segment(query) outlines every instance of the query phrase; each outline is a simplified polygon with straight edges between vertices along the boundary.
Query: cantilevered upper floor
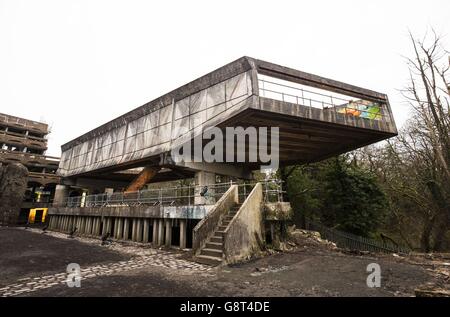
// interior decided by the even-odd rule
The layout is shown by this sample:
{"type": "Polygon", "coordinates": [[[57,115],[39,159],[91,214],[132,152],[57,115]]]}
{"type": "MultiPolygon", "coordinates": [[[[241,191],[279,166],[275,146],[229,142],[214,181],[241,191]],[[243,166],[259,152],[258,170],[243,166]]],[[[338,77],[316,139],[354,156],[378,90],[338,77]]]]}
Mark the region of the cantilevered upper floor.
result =
{"type": "MultiPolygon", "coordinates": [[[[248,57],[243,57],[166,94],[111,121],[63,145],[59,173],[63,176],[98,175],[141,166],[168,164],[161,157],[170,152],[176,140],[188,132],[195,132],[200,127],[205,128],[215,126],[222,128],[232,126],[279,127],[279,156],[281,164],[305,163],[317,161],[395,136],[397,132],[387,96],[381,93],[248,57]]],[[[247,163],[248,168],[258,168],[255,164],[247,163]]]]}

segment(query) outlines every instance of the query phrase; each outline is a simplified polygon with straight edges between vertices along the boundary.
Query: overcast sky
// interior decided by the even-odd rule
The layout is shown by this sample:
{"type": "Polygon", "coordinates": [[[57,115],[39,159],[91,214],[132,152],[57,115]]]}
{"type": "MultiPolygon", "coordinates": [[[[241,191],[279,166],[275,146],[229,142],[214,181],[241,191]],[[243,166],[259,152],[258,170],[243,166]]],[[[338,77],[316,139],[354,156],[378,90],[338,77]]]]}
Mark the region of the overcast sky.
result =
{"type": "Polygon", "coordinates": [[[405,86],[408,74],[402,55],[411,55],[408,28],[420,38],[428,28],[433,27],[441,34],[446,35],[445,41],[448,47],[450,32],[450,0],[406,1],[261,1],[192,1],[62,1],[41,1],[0,0],[0,112],[49,123],[52,128],[48,154],[59,155],[62,144],[114,118],[242,56],[246,55],[353,84],[388,94],[398,126],[404,123],[408,110],[397,90],[405,86]]]}

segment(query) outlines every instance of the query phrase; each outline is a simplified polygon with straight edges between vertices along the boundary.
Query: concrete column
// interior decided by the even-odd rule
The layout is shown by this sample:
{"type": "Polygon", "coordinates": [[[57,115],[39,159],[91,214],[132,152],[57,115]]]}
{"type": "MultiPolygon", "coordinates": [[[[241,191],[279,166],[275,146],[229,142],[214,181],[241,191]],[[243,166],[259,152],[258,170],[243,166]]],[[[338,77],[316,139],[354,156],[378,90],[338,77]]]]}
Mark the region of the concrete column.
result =
{"type": "Polygon", "coordinates": [[[136,241],[138,242],[142,242],[143,224],[143,220],[141,219],[137,219],[136,236],[136,241]]]}
{"type": "Polygon", "coordinates": [[[205,197],[200,196],[201,191],[204,186],[216,184],[215,183],[216,176],[215,173],[211,173],[203,171],[200,171],[195,173],[195,182],[196,186],[195,195],[195,204],[199,204],[201,205],[209,203],[214,203],[215,200],[214,200],[213,196],[208,196],[215,193],[213,188],[208,188],[208,191],[205,197]]]}
{"type": "Polygon", "coordinates": [[[125,218],[124,221],[123,238],[125,240],[127,240],[129,235],[129,220],[130,222],[129,218],[125,218]]]}
{"type": "Polygon", "coordinates": [[[113,218],[109,217],[107,219],[107,233],[108,231],[111,237],[113,235],[112,228],[112,219],[113,218]]]}
{"type": "Polygon", "coordinates": [[[170,247],[172,243],[172,219],[166,219],[165,228],[166,226],[165,235],[165,243],[166,247],[170,247]]]}
{"type": "Polygon", "coordinates": [[[100,224],[101,218],[99,217],[95,217],[95,222],[94,233],[96,236],[100,236],[100,224]]]}
{"type": "Polygon", "coordinates": [[[187,220],[183,219],[180,219],[180,240],[179,238],[180,244],[180,249],[185,249],[186,247],[186,234],[187,220]]]}
{"type": "Polygon", "coordinates": [[[64,216],[64,231],[66,231],[66,233],[69,229],[69,216],[65,215],[67,216],[64,216]]]}
{"type": "Polygon", "coordinates": [[[158,235],[158,219],[153,219],[152,234],[152,243],[155,247],[157,245],[158,235]]]}
{"type": "Polygon", "coordinates": [[[134,218],[129,221],[132,221],[131,230],[132,230],[131,233],[131,239],[132,241],[136,241],[136,228],[137,220],[138,219],[134,218]]]}
{"type": "Polygon", "coordinates": [[[144,219],[143,222],[143,237],[142,241],[145,243],[148,243],[149,241],[149,219],[144,219]]]}
{"type": "Polygon", "coordinates": [[[158,234],[157,245],[159,246],[163,244],[164,242],[164,219],[159,219],[158,222],[158,234]]]}
{"type": "Polygon", "coordinates": [[[81,216],[77,216],[76,219],[76,224],[77,230],[80,234],[81,230],[81,222],[82,218],[81,216]]]}
{"type": "Polygon", "coordinates": [[[106,217],[102,217],[103,219],[101,220],[102,224],[102,230],[101,235],[104,236],[106,234],[107,230],[107,219],[106,217]]]}
{"type": "Polygon", "coordinates": [[[117,218],[116,223],[117,221],[117,229],[116,236],[117,234],[117,239],[122,239],[123,237],[123,218],[117,218]]]}
{"type": "Polygon", "coordinates": [[[68,227],[70,232],[72,230],[74,226],[73,227],[74,220],[74,216],[69,216],[69,218],[68,227]]]}
{"type": "Polygon", "coordinates": [[[54,199],[53,205],[56,206],[63,206],[69,194],[69,190],[68,186],[64,185],[58,185],[60,184],[56,185],[54,199]]]}
{"type": "Polygon", "coordinates": [[[87,230],[86,230],[88,235],[92,235],[93,221],[93,217],[88,217],[87,222],[87,230]]]}

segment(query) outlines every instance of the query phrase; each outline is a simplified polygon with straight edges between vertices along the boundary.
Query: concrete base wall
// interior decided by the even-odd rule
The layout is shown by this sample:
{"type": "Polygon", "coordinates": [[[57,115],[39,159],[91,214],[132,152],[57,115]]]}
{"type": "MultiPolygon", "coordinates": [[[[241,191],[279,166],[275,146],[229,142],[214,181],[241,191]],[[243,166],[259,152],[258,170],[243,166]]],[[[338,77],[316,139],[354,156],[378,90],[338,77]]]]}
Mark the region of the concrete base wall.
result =
{"type": "Polygon", "coordinates": [[[150,243],[154,246],[159,246],[164,245],[169,248],[175,246],[182,249],[186,249],[187,233],[187,219],[165,219],[130,217],[117,217],[86,215],[74,215],[54,214],[49,216],[49,230],[61,232],[78,236],[100,237],[108,235],[110,239],[121,240],[128,240],[145,243],[150,243]],[[177,240],[173,235],[174,227],[179,228],[179,237],[177,240]],[[171,244],[175,240],[180,242],[176,245],[171,244]]]}
{"type": "Polygon", "coordinates": [[[258,183],[254,188],[237,213],[223,234],[223,251],[226,263],[235,263],[249,258],[253,255],[261,250],[261,246],[264,240],[263,231],[264,233],[263,214],[263,195],[261,183],[258,183]]]}

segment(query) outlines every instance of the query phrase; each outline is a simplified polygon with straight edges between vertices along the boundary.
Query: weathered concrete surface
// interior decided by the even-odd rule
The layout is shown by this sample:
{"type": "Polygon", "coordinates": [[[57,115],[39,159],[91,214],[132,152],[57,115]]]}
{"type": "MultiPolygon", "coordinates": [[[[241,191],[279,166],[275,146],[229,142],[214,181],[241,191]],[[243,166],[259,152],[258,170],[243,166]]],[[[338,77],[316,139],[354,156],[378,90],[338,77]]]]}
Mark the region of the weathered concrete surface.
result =
{"type": "Polygon", "coordinates": [[[231,221],[222,237],[224,242],[223,246],[224,250],[223,250],[226,263],[235,263],[247,259],[261,250],[261,248],[263,241],[263,195],[261,183],[257,183],[250,194],[244,202],[236,215],[231,221]]]}
{"type": "Polygon", "coordinates": [[[147,218],[163,218],[196,219],[200,219],[207,215],[213,207],[213,205],[202,205],[180,206],[148,206],[144,205],[134,206],[120,206],[90,207],[53,207],[49,209],[49,215],[89,216],[120,217],[147,218]]]}
{"type": "Polygon", "coordinates": [[[195,254],[203,247],[207,240],[215,231],[222,218],[233,206],[237,204],[239,200],[238,193],[238,186],[233,184],[215,205],[214,204],[214,209],[211,210],[206,217],[203,218],[196,226],[193,230],[193,250],[195,254]]]}
{"type": "MultiPolygon", "coordinates": [[[[97,128],[62,146],[62,156],[58,174],[65,176],[89,175],[99,177],[96,173],[106,173],[117,170],[146,165],[157,166],[161,164],[161,157],[168,154],[176,145],[184,142],[201,133],[200,127],[250,126],[280,127],[280,162],[312,162],[394,136],[397,132],[387,96],[376,92],[248,57],[243,57],[237,60],[97,128]],[[333,109],[322,109],[261,97],[258,84],[259,74],[265,75],[330,91],[373,101],[382,105],[383,120],[373,120],[336,113],[333,109]]],[[[187,166],[182,162],[178,162],[172,166],[187,166]]]]}
{"type": "Polygon", "coordinates": [[[20,210],[27,186],[28,169],[20,163],[14,163],[4,166],[0,166],[0,223],[8,225],[9,224],[16,224],[19,219],[20,210]]]}

